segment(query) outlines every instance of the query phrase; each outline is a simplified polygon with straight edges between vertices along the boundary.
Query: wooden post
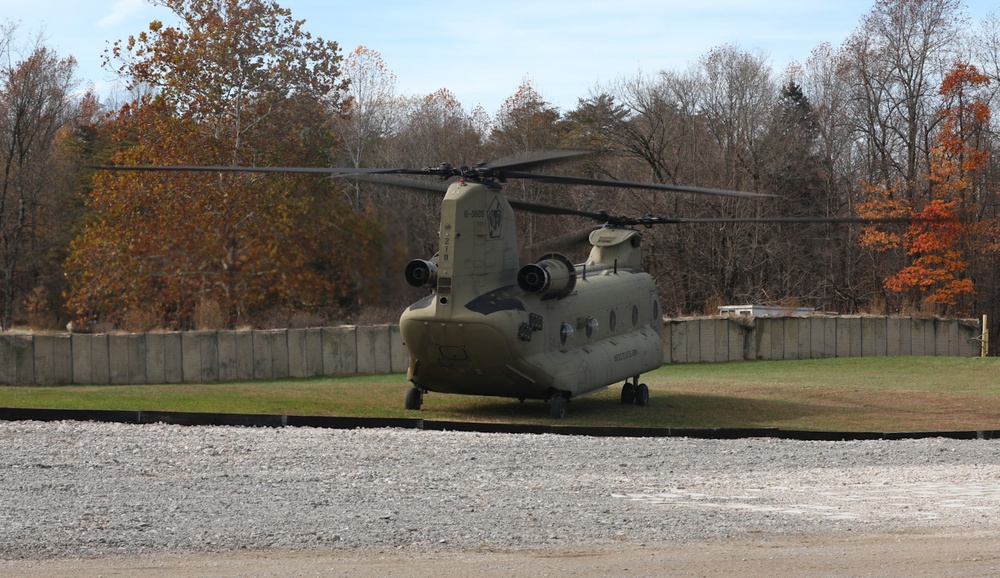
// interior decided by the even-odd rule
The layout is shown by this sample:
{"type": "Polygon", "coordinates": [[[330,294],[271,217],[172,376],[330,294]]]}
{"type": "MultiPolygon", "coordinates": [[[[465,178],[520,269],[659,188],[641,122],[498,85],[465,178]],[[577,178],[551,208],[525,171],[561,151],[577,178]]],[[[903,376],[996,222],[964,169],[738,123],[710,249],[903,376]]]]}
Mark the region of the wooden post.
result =
{"type": "Polygon", "coordinates": [[[981,357],[984,358],[988,356],[989,342],[989,331],[987,323],[988,319],[986,314],[984,314],[982,320],[982,327],[981,350],[981,357]]]}

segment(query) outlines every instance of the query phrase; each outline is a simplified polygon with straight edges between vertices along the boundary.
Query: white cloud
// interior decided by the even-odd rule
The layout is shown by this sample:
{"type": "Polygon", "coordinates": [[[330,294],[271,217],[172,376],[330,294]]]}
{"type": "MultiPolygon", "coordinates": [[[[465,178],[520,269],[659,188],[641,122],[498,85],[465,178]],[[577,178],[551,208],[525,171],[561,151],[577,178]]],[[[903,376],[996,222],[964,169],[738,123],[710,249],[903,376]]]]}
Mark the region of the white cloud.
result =
{"type": "Polygon", "coordinates": [[[111,8],[111,12],[106,16],[98,21],[98,25],[103,28],[111,27],[119,24],[125,21],[134,15],[141,13],[150,6],[145,0],[117,0],[111,8]]]}

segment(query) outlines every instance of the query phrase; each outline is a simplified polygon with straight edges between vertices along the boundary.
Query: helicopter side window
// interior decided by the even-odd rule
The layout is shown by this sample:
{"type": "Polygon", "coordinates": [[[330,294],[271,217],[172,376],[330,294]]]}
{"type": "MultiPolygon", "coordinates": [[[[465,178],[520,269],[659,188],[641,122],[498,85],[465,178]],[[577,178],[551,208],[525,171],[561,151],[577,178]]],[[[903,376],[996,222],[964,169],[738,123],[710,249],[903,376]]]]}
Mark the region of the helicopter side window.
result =
{"type": "Polygon", "coordinates": [[[612,333],[616,330],[617,318],[616,314],[614,310],[611,310],[609,316],[609,328],[612,333]]]}
{"type": "Polygon", "coordinates": [[[561,326],[560,335],[561,343],[566,344],[568,339],[574,334],[574,329],[569,323],[563,322],[561,326]]]}

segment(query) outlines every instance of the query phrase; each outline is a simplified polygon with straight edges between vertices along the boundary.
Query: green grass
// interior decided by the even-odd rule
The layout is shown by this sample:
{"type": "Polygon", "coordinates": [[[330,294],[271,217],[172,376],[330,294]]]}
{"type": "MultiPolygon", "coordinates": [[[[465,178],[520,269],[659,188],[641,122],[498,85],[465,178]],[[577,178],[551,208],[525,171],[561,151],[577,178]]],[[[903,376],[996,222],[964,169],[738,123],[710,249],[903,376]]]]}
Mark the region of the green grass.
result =
{"type": "MultiPolygon", "coordinates": [[[[648,427],[778,427],[784,429],[846,431],[926,431],[1000,429],[1000,359],[906,357],[792,361],[770,361],[669,365],[642,377],[652,390],[649,407],[622,406],[619,402],[620,387],[615,386],[595,395],[572,401],[564,425],[614,425],[648,427]]],[[[408,386],[402,374],[243,383],[125,386],[0,387],[0,407],[79,409],[97,409],[377,417],[421,417],[427,419],[491,422],[552,423],[542,402],[428,393],[420,413],[403,410],[403,399],[408,386]]]]}

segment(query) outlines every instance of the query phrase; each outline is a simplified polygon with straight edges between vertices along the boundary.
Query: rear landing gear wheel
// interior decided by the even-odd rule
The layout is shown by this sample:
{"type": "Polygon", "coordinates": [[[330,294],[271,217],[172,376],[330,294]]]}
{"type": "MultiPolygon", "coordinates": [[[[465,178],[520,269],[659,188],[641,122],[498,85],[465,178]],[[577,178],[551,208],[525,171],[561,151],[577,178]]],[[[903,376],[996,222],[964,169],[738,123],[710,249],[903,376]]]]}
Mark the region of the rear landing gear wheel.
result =
{"type": "Polygon", "coordinates": [[[566,413],[567,399],[560,395],[555,395],[550,402],[550,414],[553,419],[560,420],[565,417],[566,413]]]}
{"type": "Polygon", "coordinates": [[[631,405],[636,402],[637,389],[634,383],[626,381],[622,387],[621,398],[621,403],[624,405],[631,405]]]}
{"type": "Polygon", "coordinates": [[[413,387],[407,392],[405,400],[405,409],[410,410],[420,410],[422,403],[423,393],[418,387],[413,387]]]}
{"type": "Polygon", "coordinates": [[[647,384],[642,383],[635,387],[635,404],[641,407],[647,406],[649,401],[649,390],[647,384]]]}

